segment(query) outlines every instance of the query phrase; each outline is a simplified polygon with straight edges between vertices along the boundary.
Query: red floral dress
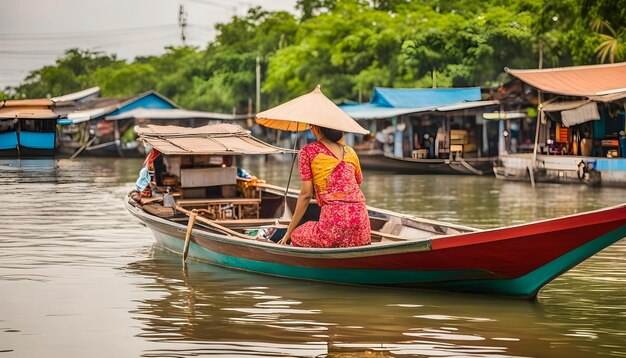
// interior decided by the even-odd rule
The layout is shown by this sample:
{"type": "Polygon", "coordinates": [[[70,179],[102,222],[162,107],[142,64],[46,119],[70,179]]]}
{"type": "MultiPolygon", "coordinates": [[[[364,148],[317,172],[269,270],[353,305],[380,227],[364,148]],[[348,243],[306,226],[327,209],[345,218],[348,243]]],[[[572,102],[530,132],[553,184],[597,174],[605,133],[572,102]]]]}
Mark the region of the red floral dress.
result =
{"type": "Polygon", "coordinates": [[[292,245],[304,247],[346,247],[366,245],[371,243],[370,224],[364,196],[359,186],[362,180],[362,175],[357,155],[352,148],[346,146],[343,160],[338,159],[322,142],[314,142],[302,148],[299,154],[299,170],[302,181],[313,181],[317,201],[321,209],[319,222],[309,221],[296,228],[291,235],[292,245]]]}

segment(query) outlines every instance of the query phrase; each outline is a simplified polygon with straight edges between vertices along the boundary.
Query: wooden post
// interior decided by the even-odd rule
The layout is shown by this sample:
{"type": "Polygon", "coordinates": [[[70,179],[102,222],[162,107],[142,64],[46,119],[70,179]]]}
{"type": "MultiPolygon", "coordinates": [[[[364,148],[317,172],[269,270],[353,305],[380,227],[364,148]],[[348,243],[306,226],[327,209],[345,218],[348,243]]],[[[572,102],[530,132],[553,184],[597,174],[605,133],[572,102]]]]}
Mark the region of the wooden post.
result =
{"type": "Polygon", "coordinates": [[[188,215],[189,215],[189,219],[186,233],[183,251],[183,264],[185,264],[188,253],[189,246],[190,242],[190,239],[193,228],[197,214],[196,210],[192,210],[188,215]]]}
{"type": "Polygon", "coordinates": [[[534,190],[535,186],[534,170],[536,166],[537,155],[538,145],[538,141],[540,130],[541,123],[543,118],[543,112],[542,108],[543,100],[543,95],[541,91],[542,90],[538,90],[538,103],[539,101],[538,108],[537,125],[536,127],[535,138],[531,162],[528,168],[532,187],[534,190]]]}

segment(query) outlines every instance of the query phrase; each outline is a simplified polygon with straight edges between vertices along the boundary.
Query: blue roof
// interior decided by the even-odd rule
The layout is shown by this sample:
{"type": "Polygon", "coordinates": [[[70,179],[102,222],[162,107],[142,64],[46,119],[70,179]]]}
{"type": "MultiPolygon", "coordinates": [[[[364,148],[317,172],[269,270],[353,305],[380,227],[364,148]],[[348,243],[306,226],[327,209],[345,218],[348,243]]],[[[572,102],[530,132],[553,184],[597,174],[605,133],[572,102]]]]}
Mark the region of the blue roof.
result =
{"type": "Polygon", "coordinates": [[[424,89],[419,88],[415,89],[403,89],[383,88],[377,87],[374,91],[369,104],[375,104],[382,107],[405,108],[439,107],[469,101],[477,101],[481,100],[480,87],[462,88],[446,88],[424,89]]]}
{"type": "Polygon", "coordinates": [[[339,106],[345,112],[354,119],[358,120],[384,118],[390,118],[406,114],[430,111],[439,111],[443,112],[469,108],[489,106],[498,103],[493,101],[481,101],[480,88],[476,87],[470,88],[448,88],[426,89],[407,89],[375,88],[374,93],[371,98],[370,103],[362,104],[345,103],[339,106]]]}

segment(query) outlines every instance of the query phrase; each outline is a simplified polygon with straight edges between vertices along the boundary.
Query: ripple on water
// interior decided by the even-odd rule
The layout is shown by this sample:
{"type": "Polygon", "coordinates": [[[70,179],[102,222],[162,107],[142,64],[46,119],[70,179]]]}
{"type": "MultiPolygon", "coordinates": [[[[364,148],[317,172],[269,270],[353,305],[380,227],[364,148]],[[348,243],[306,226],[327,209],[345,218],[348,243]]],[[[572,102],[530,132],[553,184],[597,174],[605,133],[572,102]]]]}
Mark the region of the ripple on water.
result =
{"type": "MultiPolygon", "coordinates": [[[[623,286],[626,281],[626,243],[624,239],[546,286],[535,303],[489,297],[413,290],[378,289],[311,283],[243,273],[190,261],[183,272],[180,258],[154,246],[153,235],[126,212],[121,199],[136,179],[141,160],[80,159],[7,166],[0,161],[0,214],[0,324],[0,350],[14,351],[17,356],[64,356],[67,349],[78,352],[97,352],[104,356],[176,357],[206,355],[240,356],[357,357],[363,356],[520,357],[558,357],[591,356],[624,357],[626,314],[623,286]]],[[[626,202],[625,190],[571,186],[539,185],[534,191],[525,183],[501,182],[489,177],[402,176],[366,172],[362,187],[370,205],[417,216],[484,228],[491,228],[560,216],[626,202]]],[[[286,184],[287,163],[244,161],[250,171],[280,185],[286,184]]]]}

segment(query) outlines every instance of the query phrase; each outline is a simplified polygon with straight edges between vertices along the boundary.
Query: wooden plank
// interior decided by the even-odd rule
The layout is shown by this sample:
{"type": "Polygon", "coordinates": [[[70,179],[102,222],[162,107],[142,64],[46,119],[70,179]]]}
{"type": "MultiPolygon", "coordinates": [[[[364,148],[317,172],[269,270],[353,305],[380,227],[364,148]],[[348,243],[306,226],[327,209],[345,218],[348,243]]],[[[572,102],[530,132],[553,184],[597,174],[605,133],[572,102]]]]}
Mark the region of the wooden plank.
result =
{"type": "Polygon", "coordinates": [[[170,218],[175,216],[173,208],[169,207],[163,207],[162,205],[156,204],[149,204],[141,206],[143,207],[141,208],[148,213],[159,217],[166,218],[170,218]]]}
{"type": "Polygon", "coordinates": [[[140,200],[140,204],[144,205],[152,203],[162,202],[163,201],[163,197],[142,197],[140,200]]]}
{"type": "Polygon", "coordinates": [[[213,205],[222,204],[252,205],[260,204],[261,199],[257,198],[218,198],[214,199],[179,199],[176,201],[178,205],[182,206],[187,205],[204,205],[215,204],[213,205]]]}

